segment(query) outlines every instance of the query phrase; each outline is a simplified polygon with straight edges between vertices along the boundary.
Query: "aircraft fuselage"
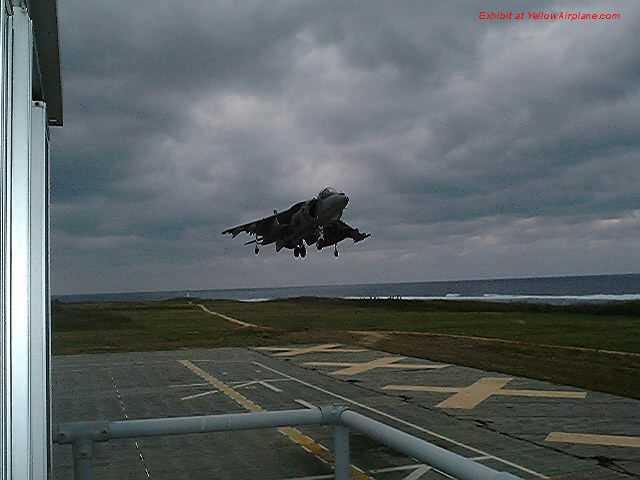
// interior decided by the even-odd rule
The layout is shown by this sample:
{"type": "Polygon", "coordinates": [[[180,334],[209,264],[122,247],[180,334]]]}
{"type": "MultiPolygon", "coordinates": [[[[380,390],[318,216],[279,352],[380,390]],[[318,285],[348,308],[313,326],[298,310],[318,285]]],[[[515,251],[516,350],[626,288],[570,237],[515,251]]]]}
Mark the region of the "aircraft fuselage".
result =
{"type": "Polygon", "coordinates": [[[347,206],[349,199],[344,193],[335,193],[325,198],[320,198],[316,200],[318,202],[317,211],[317,220],[318,224],[323,225],[337,221],[341,218],[343,210],[347,206]]]}
{"type": "Polygon", "coordinates": [[[342,214],[348,203],[349,199],[346,194],[327,187],[312,199],[296,203],[286,210],[279,213],[275,210],[273,215],[225,230],[222,234],[230,234],[234,237],[243,231],[256,237],[245,244],[255,244],[254,252],[259,253],[259,247],[275,243],[276,251],[286,248],[294,250],[294,257],[306,257],[306,246],[316,244],[320,248],[329,244],[334,244],[348,236],[356,241],[360,240],[360,234],[358,230],[351,227],[341,221],[342,214]]]}

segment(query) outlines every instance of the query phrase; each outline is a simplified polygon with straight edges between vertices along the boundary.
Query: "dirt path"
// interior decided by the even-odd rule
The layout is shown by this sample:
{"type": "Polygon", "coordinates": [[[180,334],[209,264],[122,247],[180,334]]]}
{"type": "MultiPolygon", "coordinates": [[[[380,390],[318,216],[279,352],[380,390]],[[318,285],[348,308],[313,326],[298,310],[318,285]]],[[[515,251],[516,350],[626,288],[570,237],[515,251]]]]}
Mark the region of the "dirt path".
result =
{"type": "Polygon", "coordinates": [[[200,307],[203,311],[212,315],[217,316],[225,320],[233,323],[242,327],[249,328],[259,329],[264,330],[269,328],[242,321],[214,311],[209,310],[205,305],[201,304],[196,304],[196,306],[200,307]]]}

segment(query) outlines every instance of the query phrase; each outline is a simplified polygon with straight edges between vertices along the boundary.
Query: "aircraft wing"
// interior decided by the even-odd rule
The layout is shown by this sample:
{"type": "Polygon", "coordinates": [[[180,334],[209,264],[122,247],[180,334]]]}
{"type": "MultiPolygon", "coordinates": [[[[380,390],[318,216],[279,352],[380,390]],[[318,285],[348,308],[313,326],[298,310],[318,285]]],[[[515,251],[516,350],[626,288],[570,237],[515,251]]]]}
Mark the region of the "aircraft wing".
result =
{"type": "Polygon", "coordinates": [[[340,220],[338,220],[333,227],[335,229],[333,233],[338,235],[343,238],[349,238],[353,239],[354,243],[359,242],[371,236],[369,233],[363,233],[359,231],[359,229],[351,227],[351,226],[340,220]]]}
{"type": "Polygon", "coordinates": [[[346,234],[346,237],[352,238],[355,244],[356,243],[365,239],[372,235],[368,233],[363,233],[359,231],[359,229],[350,226],[343,221],[339,220],[337,223],[340,230],[346,234]]]}
{"type": "Polygon", "coordinates": [[[285,225],[290,223],[292,217],[306,202],[299,202],[288,209],[284,211],[258,220],[241,225],[233,227],[222,232],[222,234],[231,234],[234,238],[239,234],[243,232],[253,235],[265,236],[269,233],[276,219],[280,225],[285,225]]]}

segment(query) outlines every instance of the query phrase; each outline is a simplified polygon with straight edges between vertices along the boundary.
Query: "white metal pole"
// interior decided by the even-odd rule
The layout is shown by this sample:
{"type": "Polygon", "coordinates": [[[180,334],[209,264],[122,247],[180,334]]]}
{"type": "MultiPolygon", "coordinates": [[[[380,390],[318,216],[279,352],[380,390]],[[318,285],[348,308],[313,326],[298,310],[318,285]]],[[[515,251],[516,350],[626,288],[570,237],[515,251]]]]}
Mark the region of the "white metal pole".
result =
{"type": "Polygon", "coordinates": [[[334,446],[335,468],[335,480],[349,480],[351,476],[349,433],[349,429],[342,425],[336,425],[334,429],[334,446]]]}
{"type": "Polygon", "coordinates": [[[9,335],[6,372],[10,377],[8,381],[9,386],[7,411],[9,418],[8,438],[11,443],[11,450],[8,461],[7,478],[13,480],[32,480],[31,463],[31,429],[30,392],[31,388],[30,373],[31,364],[29,311],[30,287],[29,281],[31,256],[30,247],[30,176],[32,72],[32,23],[25,8],[13,6],[13,20],[12,77],[10,81],[12,85],[11,112],[12,121],[11,134],[11,152],[8,161],[8,214],[6,221],[10,224],[4,261],[8,263],[5,320],[7,327],[4,333],[9,335]]]}
{"type": "Polygon", "coordinates": [[[31,356],[30,371],[31,389],[30,393],[31,411],[32,474],[34,479],[46,479],[49,474],[50,429],[49,424],[49,345],[49,313],[48,268],[49,264],[48,251],[48,157],[47,124],[46,107],[43,102],[33,102],[32,111],[32,125],[31,132],[32,138],[30,172],[30,252],[31,256],[30,269],[30,342],[31,356]]]}
{"type": "Polygon", "coordinates": [[[419,460],[439,470],[460,480],[519,480],[516,476],[506,472],[499,472],[479,463],[432,444],[388,425],[384,424],[352,411],[346,410],[340,416],[341,423],[389,447],[419,460]]]}
{"type": "Polygon", "coordinates": [[[73,480],[93,480],[94,477],[93,472],[93,457],[94,445],[92,440],[78,440],[72,443],[74,464],[74,473],[73,480]]]}
{"type": "Polygon", "coordinates": [[[0,479],[8,479],[11,454],[11,422],[9,409],[11,390],[10,365],[10,327],[9,280],[10,264],[8,260],[10,231],[9,212],[10,199],[11,127],[10,107],[11,103],[11,63],[12,33],[11,18],[6,8],[0,8],[0,180],[0,249],[0,400],[0,479]]]}

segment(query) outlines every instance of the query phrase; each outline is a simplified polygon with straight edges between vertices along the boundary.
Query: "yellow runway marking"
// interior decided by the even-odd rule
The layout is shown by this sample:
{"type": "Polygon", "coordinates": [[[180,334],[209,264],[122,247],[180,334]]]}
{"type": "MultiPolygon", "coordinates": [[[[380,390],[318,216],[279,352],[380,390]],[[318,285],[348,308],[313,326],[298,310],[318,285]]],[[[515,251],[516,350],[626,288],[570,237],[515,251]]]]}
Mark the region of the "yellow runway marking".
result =
{"type": "Polygon", "coordinates": [[[497,378],[487,377],[481,379],[467,387],[413,386],[415,385],[387,385],[381,389],[385,390],[427,392],[442,393],[455,393],[450,397],[436,406],[442,408],[472,409],[493,395],[506,396],[517,396],[530,397],[553,398],[584,399],[587,392],[567,391],[528,390],[522,389],[508,389],[502,388],[514,379],[506,377],[499,377],[497,378]]]}
{"type": "Polygon", "coordinates": [[[309,353],[354,353],[367,351],[366,349],[338,348],[341,344],[324,344],[316,346],[306,347],[257,347],[256,350],[260,350],[278,352],[272,356],[283,357],[289,357],[301,355],[309,353]]]}
{"type": "MultiPolygon", "coordinates": [[[[188,360],[179,360],[180,363],[228,397],[244,408],[252,412],[265,412],[266,410],[262,407],[223,382],[197,366],[188,360]]],[[[327,464],[333,464],[334,461],[333,456],[328,449],[294,427],[282,427],[277,430],[289,439],[327,464]]],[[[352,478],[360,480],[367,480],[371,478],[356,467],[352,465],[352,478]]]]}
{"type": "Polygon", "coordinates": [[[372,361],[360,363],[336,362],[307,362],[302,364],[306,366],[319,366],[342,367],[348,367],[343,369],[332,372],[331,373],[335,375],[355,375],[375,369],[380,368],[414,369],[414,370],[431,369],[440,369],[449,366],[445,364],[430,365],[426,364],[400,364],[396,363],[407,357],[384,357],[372,361]]]}
{"type": "Polygon", "coordinates": [[[613,435],[588,434],[557,432],[552,432],[546,437],[545,441],[552,442],[567,443],[591,445],[611,446],[637,448],[640,448],[640,437],[613,435]]]}
{"type": "Polygon", "coordinates": [[[446,400],[437,405],[440,408],[454,408],[471,409],[497,392],[511,380],[510,378],[483,378],[472,385],[459,391],[446,400]]]}
{"type": "Polygon", "coordinates": [[[237,325],[244,327],[250,328],[265,329],[269,329],[269,327],[264,327],[260,326],[250,323],[242,321],[208,309],[205,305],[201,304],[196,305],[204,311],[212,315],[217,316],[237,325]]]}

